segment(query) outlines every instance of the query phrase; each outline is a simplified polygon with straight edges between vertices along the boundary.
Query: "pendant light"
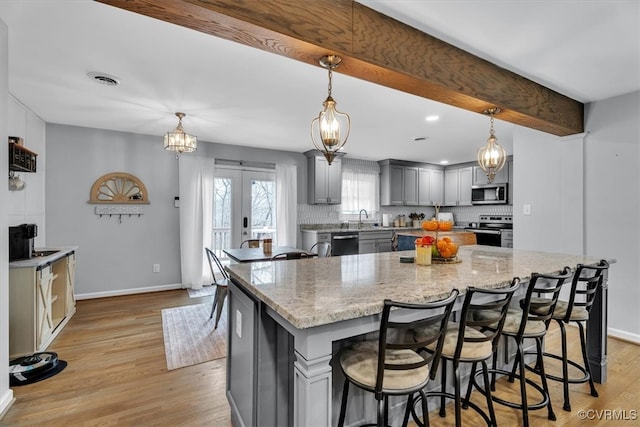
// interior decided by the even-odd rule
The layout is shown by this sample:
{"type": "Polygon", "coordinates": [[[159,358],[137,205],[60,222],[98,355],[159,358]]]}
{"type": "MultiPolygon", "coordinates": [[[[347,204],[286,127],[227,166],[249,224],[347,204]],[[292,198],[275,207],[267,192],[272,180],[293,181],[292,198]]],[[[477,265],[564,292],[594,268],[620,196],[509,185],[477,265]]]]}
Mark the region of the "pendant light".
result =
{"type": "Polygon", "coordinates": [[[332,87],[332,71],[339,66],[342,61],[340,57],[333,55],[326,55],[319,60],[320,65],[328,70],[328,96],[323,103],[324,108],[317,117],[312,120],[311,127],[311,136],[315,147],[322,152],[330,165],[334,159],[338,151],[343,148],[349,135],[350,129],[350,118],[348,114],[340,112],[336,110],[336,101],[331,97],[332,87]]]}
{"type": "Polygon", "coordinates": [[[486,146],[480,148],[477,153],[477,160],[479,165],[486,174],[488,178],[488,183],[492,183],[497,172],[501,170],[505,163],[506,157],[506,151],[497,142],[494,130],[494,115],[502,111],[498,108],[494,107],[483,111],[483,114],[486,114],[490,116],[490,135],[487,141],[488,142],[486,146]]]}
{"type": "Polygon", "coordinates": [[[170,132],[167,132],[164,137],[164,149],[176,152],[176,157],[183,152],[191,152],[196,150],[197,146],[197,137],[188,134],[183,131],[182,120],[185,114],[180,112],[176,112],[175,115],[179,118],[179,122],[175,130],[170,132]]]}

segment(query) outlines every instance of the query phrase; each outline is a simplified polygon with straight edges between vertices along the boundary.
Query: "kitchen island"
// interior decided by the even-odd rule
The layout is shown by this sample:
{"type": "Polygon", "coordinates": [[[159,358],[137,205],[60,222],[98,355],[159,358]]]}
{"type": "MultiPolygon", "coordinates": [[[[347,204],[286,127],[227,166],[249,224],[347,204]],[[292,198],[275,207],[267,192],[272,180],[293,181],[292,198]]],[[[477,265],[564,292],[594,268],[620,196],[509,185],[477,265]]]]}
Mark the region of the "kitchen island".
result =
{"type": "MultiPolygon", "coordinates": [[[[231,265],[227,267],[233,282],[230,286],[227,394],[231,409],[234,425],[271,425],[328,426],[336,424],[341,383],[337,377],[339,369],[332,360],[337,351],[351,340],[372,337],[379,327],[379,316],[385,299],[416,303],[438,300],[447,296],[454,287],[463,293],[467,287],[492,288],[507,286],[516,275],[526,282],[532,273],[556,273],[566,266],[573,268],[579,263],[597,263],[599,258],[471,245],[460,247],[458,254],[461,263],[424,266],[400,263],[400,256],[412,255],[413,251],[383,253],[287,261],[231,265]]],[[[602,382],[606,379],[606,281],[590,319],[590,358],[595,379],[602,382]]],[[[352,419],[370,419],[371,410],[363,406],[358,413],[350,415],[352,419]]]]}

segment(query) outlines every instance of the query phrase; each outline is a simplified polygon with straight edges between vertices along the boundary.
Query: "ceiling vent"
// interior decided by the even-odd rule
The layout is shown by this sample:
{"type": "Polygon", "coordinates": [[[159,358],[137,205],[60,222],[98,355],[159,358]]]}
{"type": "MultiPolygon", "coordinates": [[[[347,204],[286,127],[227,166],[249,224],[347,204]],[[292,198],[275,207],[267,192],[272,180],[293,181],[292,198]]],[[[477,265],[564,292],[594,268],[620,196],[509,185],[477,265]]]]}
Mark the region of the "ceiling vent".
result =
{"type": "Polygon", "coordinates": [[[108,75],[104,73],[95,72],[91,72],[87,74],[90,78],[98,83],[103,84],[109,86],[116,86],[120,84],[119,79],[113,76],[108,75]]]}

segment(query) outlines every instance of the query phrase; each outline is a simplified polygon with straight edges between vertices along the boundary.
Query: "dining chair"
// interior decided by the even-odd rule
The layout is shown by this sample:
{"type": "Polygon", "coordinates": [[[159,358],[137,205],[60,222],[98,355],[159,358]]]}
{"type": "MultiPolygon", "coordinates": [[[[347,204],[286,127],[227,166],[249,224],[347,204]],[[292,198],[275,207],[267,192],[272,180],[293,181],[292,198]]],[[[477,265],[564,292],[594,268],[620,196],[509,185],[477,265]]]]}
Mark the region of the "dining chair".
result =
{"type": "Polygon", "coordinates": [[[209,248],[205,248],[205,250],[213,280],[212,286],[216,286],[216,289],[211,310],[210,319],[212,319],[215,311],[216,315],[214,328],[216,330],[221,316],[224,303],[228,290],[228,284],[230,280],[229,276],[219,259],[209,248]],[[222,277],[219,281],[214,271],[214,264],[222,276],[222,277]]]}
{"type": "Polygon", "coordinates": [[[240,245],[240,248],[244,247],[245,245],[246,244],[248,248],[259,248],[260,246],[260,239],[246,239],[248,240],[244,240],[240,245]]]}
{"type": "Polygon", "coordinates": [[[388,426],[388,396],[408,396],[403,423],[406,427],[410,413],[416,422],[420,421],[414,409],[416,392],[421,398],[422,425],[428,425],[428,408],[424,388],[430,379],[434,379],[441,351],[445,341],[445,334],[450,314],[459,292],[454,288],[447,298],[437,301],[420,304],[412,304],[388,300],[384,300],[379,332],[377,340],[362,341],[341,351],[340,356],[340,366],[345,377],[338,426],[344,426],[350,384],[374,394],[377,404],[377,426],[388,426]],[[427,352],[418,350],[434,345],[435,351],[427,352]],[[415,334],[416,328],[427,333],[415,334]]]}
{"type": "Polygon", "coordinates": [[[311,257],[311,255],[306,252],[302,251],[290,251],[286,252],[283,252],[272,256],[270,260],[289,260],[307,258],[311,257]]]}
{"type": "Polygon", "coordinates": [[[330,257],[331,255],[331,243],[327,242],[315,242],[317,243],[313,244],[309,250],[309,252],[313,252],[315,248],[316,249],[318,257],[330,257]]]}

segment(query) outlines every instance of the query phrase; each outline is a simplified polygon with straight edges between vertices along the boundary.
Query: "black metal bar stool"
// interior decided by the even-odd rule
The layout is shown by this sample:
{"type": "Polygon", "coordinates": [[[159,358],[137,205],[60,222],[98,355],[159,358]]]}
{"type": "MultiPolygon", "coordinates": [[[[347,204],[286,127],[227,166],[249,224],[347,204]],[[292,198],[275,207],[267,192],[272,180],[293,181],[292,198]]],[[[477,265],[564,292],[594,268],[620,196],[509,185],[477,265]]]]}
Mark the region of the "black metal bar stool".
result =
{"type": "Polygon", "coordinates": [[[492,403],[490,389],[485,393],[489,416],[475,403],[469,401],[468,397],[463,400],[461,396],[460,371],[459,367],[460,363],[473,363],[471,372],[475,372],[476,363],[481,363],[485,386],[490,383],[486,361],[490,359],[496,350],[501,331],[503,327],[512,296],[519,286],[520,282],[519,278],[514,278],[510,286],[497,289],[480,289],[471,287],[467,290],[458,323],[454,322],[449,323],[441,356],[442,365],[441,370],[441,390],[426,393],[427,397],[440,397],[440,417],[446,417],[445,398],[455,399],[455,427],[461,426],[461,407],[470,407],[480,414],[488,425],[496,426],[496,418],[492,403]],[[454,382],[454,394],[446,391],[446,361],[451,361],[453,366],[454,382]],[[481,312],[487,314],[479,316],[481,312]]]}
{"type": "MultiPolygon", "coordinates": [[[[385,300],[382,315],[378,340],[374,341],[363,341],[343,350],[340,356],[340,365],[345,378],[338,426],[344,426],[349,386],[352,384],[375,395],[378,402],[377,423],[369,425],[388,426],[388,395],[408,395],[409,398],[402,425],[407,425],[414,394],[418,393],[424,398],[424,388],[429,380],[434,377],[444,340],[444,335],[450,314],[459,292],[455,288],[446,299],[422,304],[410,304],[385,300]],[[432,353],[418,353],[417,350],[432,345],[436,350],[432,353]],[[423,332],[419,335],[415,334],[416,328],[423,332]]],[[[422,398],[422,407],[424,422],[428,425],[428,415],[427,400],[422,398]]]]}
{"type": "MultiPolygon", "coordinates": [[[[491,391],[495,391],[495,380],[496,374],[508,375],[510,383],[519,380],[520,390],[520,402],[515,402],[501,398],[494,394],[490,395],[493,401],[506,406],[522,410],[523,422],[524,427],[529,426],[528,411],[547,407],[549,420],[555,420],[544,369],[543,356],[543,340],[547,330],[547,323],[551,318],[557,303],[560,292],[565,282],[573,275],[570,267],[565,267],[561,273],[556,275],[545,275],[532,273],[525,296],[519,303],[521,309],[509,308],[501,335],[513,338],[517,347],[516,355],[511,372],[497,367],[498,352],[493,353],[493,367],[489,371],[492,377],[491,386],[491,391]],[[542,386],[525,377],[525,356],[524,339],[534,339],[536,343],[536,362],[539,372],[542,386]],[[540,400],[535,403],[528,403],[526,385],[528,384],[540,394],[540,400]],[[532,299],[535,293],[538,303],[532,305],[532,299]]],[[[487,391],[477,383],[476,376],[481,373],[472,373],[466,397],[468,401],[473,384],[484,395],[487,391]]],[[[485,316],[487,312],[481,312],[474,314],[481,318],[485,316]]]]}
{"type": "MultiPolygon", "coordinates": [[[[562,355],[545,352],[543,356],[562,361],[562,377],[546,374],[546,378],[557,381],[563,382],[564,396],[563,410],[571,411],[569,395],[569,384],[589,382],[591,396],[599,397],[592,378],[587,356],[585,324],[589,319],[589,314],[597,292],[603,281],[605,271],[610,267],[606,260],[601,260],[598,264],[590,265],[578,264],[573,276],[569,301],[558,301],[551,318],[558,323],[561,333],[562,355]],[[570,321],[578,325],[583,360],[581,364],[568,358],[567,351],[567,341],[565,323],[569,325],[570,321]],[[584,374],[578,378],[570,378],[568,370],[569,364],[584,374]]],[[[532,310],[535,310],[535,305],[540,302],[536,297],[532,301],[532,310]]],[[[527,368],[536,372],[540,371],[537,366],[527,368]]]]}

